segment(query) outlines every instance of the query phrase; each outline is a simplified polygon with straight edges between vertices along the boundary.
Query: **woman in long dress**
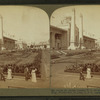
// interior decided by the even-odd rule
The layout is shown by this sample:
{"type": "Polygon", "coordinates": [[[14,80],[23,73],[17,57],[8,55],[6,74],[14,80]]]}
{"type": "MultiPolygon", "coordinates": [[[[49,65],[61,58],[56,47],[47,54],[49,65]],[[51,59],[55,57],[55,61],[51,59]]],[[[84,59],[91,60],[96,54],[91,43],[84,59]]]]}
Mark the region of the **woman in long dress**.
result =
{"type": "Polygon", "coordinates": [[[12,73],[11,66],[8,66],[8,72],[7,79],[12,79],[12,73]]]}
{"type": "Polygon", "coordinates": [[[36,77],[36,68],[32,68],[32,73],[31,71],[32,77],[32,82],[37,82],[36,77]]]}

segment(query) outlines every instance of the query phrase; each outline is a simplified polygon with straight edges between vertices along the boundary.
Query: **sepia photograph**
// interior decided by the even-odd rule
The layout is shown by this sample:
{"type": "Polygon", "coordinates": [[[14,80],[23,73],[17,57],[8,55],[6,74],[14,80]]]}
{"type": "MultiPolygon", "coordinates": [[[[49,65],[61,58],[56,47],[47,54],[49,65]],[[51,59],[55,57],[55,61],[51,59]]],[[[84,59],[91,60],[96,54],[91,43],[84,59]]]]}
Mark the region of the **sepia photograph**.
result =
{"type": "Polygon", "coordinates": [[[51,87],[54,88],[100,88],[100,27],[99,29],[100,23],[100,12],[99,14],[100,6],[98,5],[80,5],[78,6],[64,6],[66,7],[59,8],[52,13],[50,20],[50,50],[51,64],[51,76],[52,74],[51,81],[51,87]]]}
{"type": "Polygon", "coordinates": [[[10,6],[0,6],[0,88],[49,88],[49,84],[50,62],[50,54],[49,33],[49,18],[46,12],[39,8],[31,6],[12,6],[8,5],[10,6]]]}

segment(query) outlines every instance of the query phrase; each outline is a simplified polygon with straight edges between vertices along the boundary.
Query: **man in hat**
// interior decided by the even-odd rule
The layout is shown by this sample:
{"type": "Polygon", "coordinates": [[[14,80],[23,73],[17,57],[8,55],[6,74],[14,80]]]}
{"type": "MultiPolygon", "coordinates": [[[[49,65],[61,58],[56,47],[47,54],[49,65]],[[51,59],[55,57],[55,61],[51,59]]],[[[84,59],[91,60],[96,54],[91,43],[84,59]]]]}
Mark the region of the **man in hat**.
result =
{"type": "Polygon", "coordinates": [[[83,69],[84,68],[80,67],[80,80],[85,80],[83,73],[83,69]]]}
{"type": "Polygon", "coordinates": [[[27,66],[25,66],[24,72],[25,76],[25,80],[28,81],[29,77],[28,79],[29,71],[29,70],[27,66]]]}

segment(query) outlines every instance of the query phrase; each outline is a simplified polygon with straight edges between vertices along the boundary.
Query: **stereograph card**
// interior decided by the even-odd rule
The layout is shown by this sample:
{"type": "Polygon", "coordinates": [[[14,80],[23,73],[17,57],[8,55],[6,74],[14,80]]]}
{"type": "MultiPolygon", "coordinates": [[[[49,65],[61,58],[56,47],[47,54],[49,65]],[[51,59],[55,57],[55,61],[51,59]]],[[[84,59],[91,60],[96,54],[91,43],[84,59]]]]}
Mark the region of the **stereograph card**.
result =
{"type": "Polygon", "coordinates": [[[0,5],[0,96],[58,96],[73,96],[100,95],[100,36],[99,34],[100,32],[99,25],[100,27],[100,12],[99,14],[100,6],[98,5],[15,5],[0,5]]]}

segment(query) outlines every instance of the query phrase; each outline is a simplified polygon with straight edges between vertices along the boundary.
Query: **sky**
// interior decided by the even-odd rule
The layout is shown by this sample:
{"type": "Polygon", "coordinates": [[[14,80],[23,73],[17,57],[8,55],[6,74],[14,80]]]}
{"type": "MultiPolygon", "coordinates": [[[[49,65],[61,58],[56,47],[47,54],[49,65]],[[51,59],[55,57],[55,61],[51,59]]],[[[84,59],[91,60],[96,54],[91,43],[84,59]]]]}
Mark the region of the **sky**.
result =
{"type": "Polygon", "coordinates": [[[72,9],[75,8],[76,24],[79,28],[80,24],[80,14],[84,15],[83,16],[83,29],[88,35],[92,36],[96,39],[100,39],[100,5],[78,5],[80,6],[75,6],[63,7],[56,10],[52,13],[50,20],[50,24],[55,26],[60,27],[61,25],[61,19],[62,21],[65,17],[70,16],[71,16],[72,12],[72,9]],[[94,33],[94,37],[93,35],[94,33]]]}
{"type": "Polygon", "coordinates": [[[0,16],[4,17],[3,18],[3,34],[5,34],[9,36],[12,35],[16,36],[15,37],[15,39],[19,40],[20,39],[28,43],[33,43],[35,42],[37,44],[40,42],[48,41],[49,39],[49,19],[47,14],[46,13],[46,12],[39,8],[28,6],[0,6],[0,16]],[[7,34],[11,34],[9,35],[7,34]]]}

